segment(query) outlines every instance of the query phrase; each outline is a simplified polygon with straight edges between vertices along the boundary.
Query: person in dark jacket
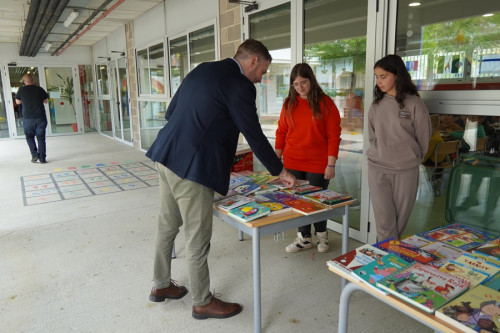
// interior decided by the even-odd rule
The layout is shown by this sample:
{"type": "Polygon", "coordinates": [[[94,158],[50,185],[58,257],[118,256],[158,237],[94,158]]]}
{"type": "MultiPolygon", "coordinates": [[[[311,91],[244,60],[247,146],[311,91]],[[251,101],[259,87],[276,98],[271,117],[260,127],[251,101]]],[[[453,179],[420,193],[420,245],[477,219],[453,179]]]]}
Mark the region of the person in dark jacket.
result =
{"type": "Polygon", "coordinates": [[[273,59],[266,48],[260,41],[249,39],[240,45],[234,58],[200,64],[186,76],[170,103],[165,116],[167,123],[161,130],[146,155],[156,162],[160,185],[160,210],[156,240],[156,250],[154,262],[154,285],[149,300],[156,302],[181,298],[188,290],[171,279],[171,258],[174,241],[180,227],[184,225],[186,256],[193,302],[192,315],[195,319],[215,318],[227,318],[240,313],[242,309],[239,304],[225,302],[215,297],[210,291],[210,281],[207,261],[212,233],[214,191],[224,195],[228,192],[230,173],[240,133],[244,135],[254,153],[272,175],[278,175],[290,187],[294,186],[295,177],[285,169],[262,131],[256,110],[256,89],[254,84],[260,82],[273,59]]]}

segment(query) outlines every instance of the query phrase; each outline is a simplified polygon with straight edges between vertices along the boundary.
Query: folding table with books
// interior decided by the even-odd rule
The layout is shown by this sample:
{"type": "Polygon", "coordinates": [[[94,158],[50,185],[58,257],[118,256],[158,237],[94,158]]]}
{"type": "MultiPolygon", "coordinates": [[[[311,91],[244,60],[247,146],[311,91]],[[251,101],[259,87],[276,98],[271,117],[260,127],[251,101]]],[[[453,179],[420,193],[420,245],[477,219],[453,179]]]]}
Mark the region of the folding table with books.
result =
{"type": "Polygon", "coordinates": [[[282,232],[286,230],[314,223],[319,221],[336,217],[342,216],[342,254],[348,251],[348,232],[349,225],[348,221],[349,207],[354,201],[352,200],[333,205],[330,209],[309,215],[303,215],[292,211],[276,215],[262,217],[246,223],[240,222],[233,218],[224,211],[214,208],[214,215],[223,221],[236,228],[240,233],[240,240],[242,240],[242,232],[252,236],[253,274],[254,304],[254,332],[261,332],[261,282],[260,259],[260,238],[268,235],[282,232]]]}

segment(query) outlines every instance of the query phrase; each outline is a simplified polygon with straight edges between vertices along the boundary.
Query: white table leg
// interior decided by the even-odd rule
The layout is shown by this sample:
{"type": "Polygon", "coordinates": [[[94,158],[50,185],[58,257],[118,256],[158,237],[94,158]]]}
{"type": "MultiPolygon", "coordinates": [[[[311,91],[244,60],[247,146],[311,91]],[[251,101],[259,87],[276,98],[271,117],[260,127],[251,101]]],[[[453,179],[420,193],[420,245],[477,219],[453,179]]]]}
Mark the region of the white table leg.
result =
{"type": "Polygon", "coordinates": [[[261,283],[260,260],[260,242],[259,227],[253,229],[252,234],[253,260],[253,268],[254,300],[254,333],[261,333],[261,283]]]}

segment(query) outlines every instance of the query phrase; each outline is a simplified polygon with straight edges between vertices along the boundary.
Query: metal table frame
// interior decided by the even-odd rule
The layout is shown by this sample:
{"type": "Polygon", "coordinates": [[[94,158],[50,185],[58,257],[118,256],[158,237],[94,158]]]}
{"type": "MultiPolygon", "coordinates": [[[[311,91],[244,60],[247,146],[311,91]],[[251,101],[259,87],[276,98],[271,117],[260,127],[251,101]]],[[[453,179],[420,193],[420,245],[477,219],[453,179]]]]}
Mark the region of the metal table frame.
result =
{"type": "MultiPolygon", "coordinates": [[[[254,304],[254,332],[261,333],[261,281],[260,258],[260,238],[272,234],[278,233],[283,231],[335,217],[342,216],[342,253],[346,253],[348,249],[348,237],[349,225],[348,221],[349,211],[349,205],[355,201],[350,201],[339,204],[328,210],[310,215],[300,215],[294,214],[290,216],[284,216],[282,220],[263,225],[254,225],[252,222],[258,222],[259,219],[253,221],[249,223],[242,223],[233,219],[224,212],[214,208],[214,215],[225,222],[239,230],[239,239],[243,240],[243,233],[252,236],[253,274],[254,304]]],[[[345,283],[345,280],[343,280],[342,287],[345,283]]]]}

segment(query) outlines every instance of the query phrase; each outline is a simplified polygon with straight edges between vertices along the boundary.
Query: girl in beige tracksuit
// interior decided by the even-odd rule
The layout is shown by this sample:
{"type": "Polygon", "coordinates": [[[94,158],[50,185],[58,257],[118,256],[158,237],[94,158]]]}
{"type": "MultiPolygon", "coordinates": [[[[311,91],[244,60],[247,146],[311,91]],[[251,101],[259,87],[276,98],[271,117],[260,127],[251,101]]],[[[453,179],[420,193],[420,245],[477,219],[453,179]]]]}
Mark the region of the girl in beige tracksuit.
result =
{"type": "Polygon", "coordinates": [[[368,177],[371,200],[375,217],[377,232],[377,240],[381,241],[391,237],[398,239],[402,236],[415,202],[419,181],[419,165],[427,150],[432,130],[428,111],[420,98],[416,87],[413,83],[402,59],[396,55],[389,55],[376,62],[374,68],[377,84],[374,90],[374,101],[369,110],[369,140],[371,145],[367,152],[368,164],[368,177]]]}

